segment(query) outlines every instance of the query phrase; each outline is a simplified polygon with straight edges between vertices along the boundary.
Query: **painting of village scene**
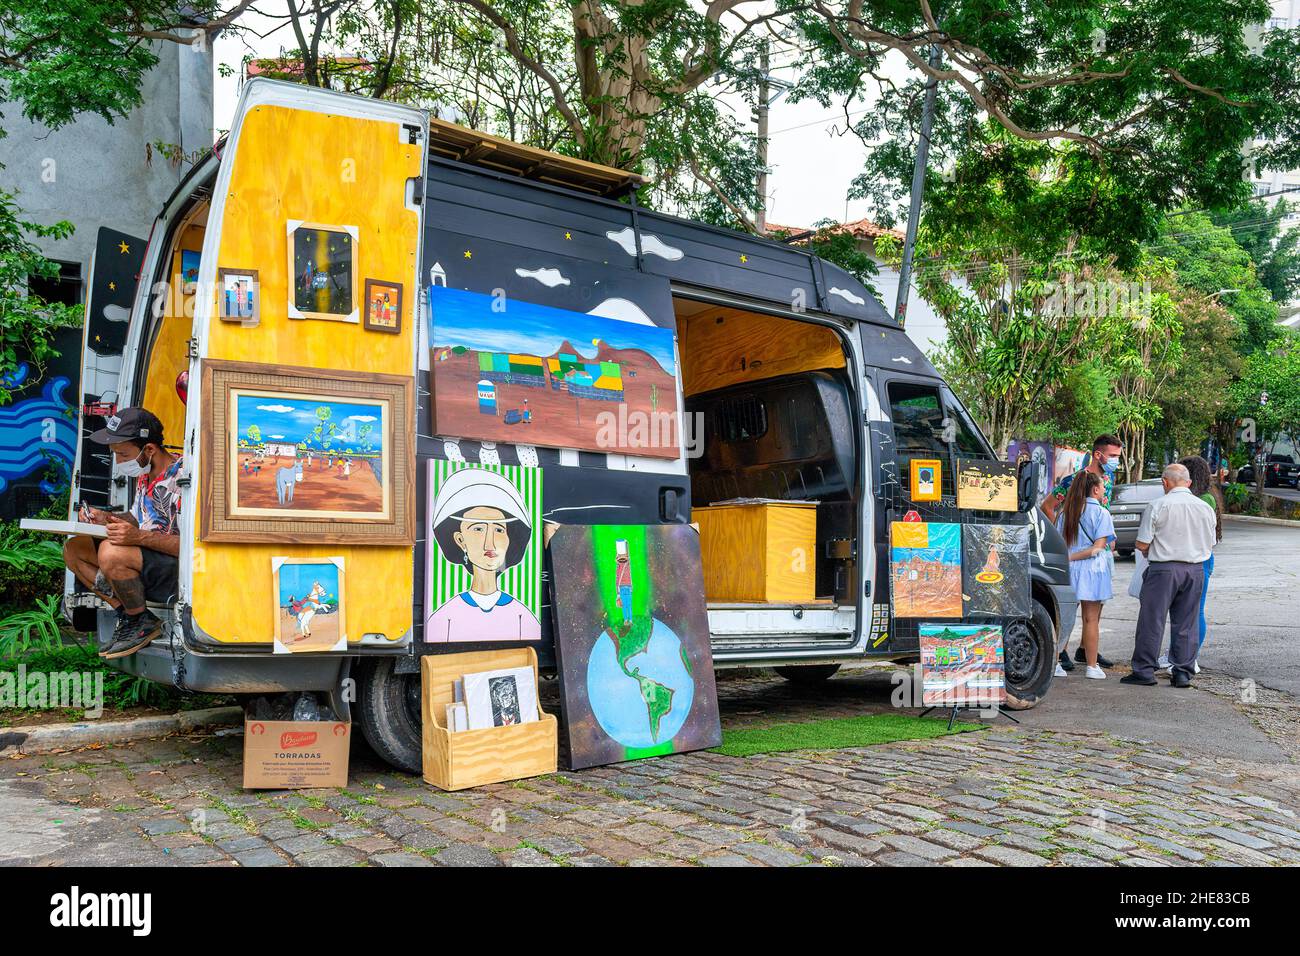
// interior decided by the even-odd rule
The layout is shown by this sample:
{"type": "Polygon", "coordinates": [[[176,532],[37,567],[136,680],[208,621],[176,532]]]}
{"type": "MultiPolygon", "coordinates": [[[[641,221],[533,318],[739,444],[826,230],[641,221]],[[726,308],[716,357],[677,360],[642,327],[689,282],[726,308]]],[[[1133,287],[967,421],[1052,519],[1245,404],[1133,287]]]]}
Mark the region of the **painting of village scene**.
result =
{"type": "Polygon", "coordinates": [[[679,457],[677,378],[674,331],[654,325],[631,301],[609,299],[601,305],[616,318],[533,304],[516,299],[502,301],[488,295],[436,285],[429,290],[434,429],[438,435],[667,458],[679,457]]]}
{"type": "Polygon", "coordinates": [[[985,625],[923,624],[919,628],[924,706],[992,706],[1006,701],[1003,636],[1001,626],[985,625]]]}
{"type": "Polygon", "coordinates": [[[343,399],[336,396],[284,393],[236,388],[231,390],[231,442],[229,488],[232,516],[264,516],[330,518],[385,518],[391,508],[387,477],[391,474],[390,455],[384,444],[388,433],[389,402],[382,400],[343,399]]]}
{"type": "Polygon", "coordinates": [[[293,653],[347,650],[342,601],[344,583],[343,558],[298,559],[278,557],[272,559],[277,616],[273,645],[274,653],[293,653]]]}
{"type": "Polygon", "coordinates": [[[891,526],[891,558],[890,565],[894,616],[900,618],[935,617],[962,618],[961,525],[953,523],[893,522],[891,526]]]}

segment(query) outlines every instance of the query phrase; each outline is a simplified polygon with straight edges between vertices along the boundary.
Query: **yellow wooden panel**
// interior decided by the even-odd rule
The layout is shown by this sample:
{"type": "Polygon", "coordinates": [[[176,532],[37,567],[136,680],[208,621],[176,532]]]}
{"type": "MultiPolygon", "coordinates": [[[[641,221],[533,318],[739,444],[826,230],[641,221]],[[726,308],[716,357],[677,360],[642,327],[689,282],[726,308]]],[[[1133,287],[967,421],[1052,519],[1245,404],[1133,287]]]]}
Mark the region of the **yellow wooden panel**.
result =
{"type": "Polygon", "coordinates": [[[824,326],[756,313],[746,313],[725,307],[678,319],[684,394],[690,395],[742,382],[764,379],[811,370],[845,367],[843,349],[836,333],[824,326]]]}
{"type": "Polygon", "coordinates": [[[453,701],[452,682],[468,673],[517,667],[531,666],[537,680],[537,660],[533,648],[521,648],[453,654],[426,655],[422,657],[423,773],[425,781],[446,790],[456,790],[555,772],[558,759],[558,726],[555,717],[538,707],[539,720],[514,726],[452,732],[447,729],[445,707],[453,701]]]}
{"type": "Polygon", "coordinates": [[[815,503],[764,503],[748,505],[726,505],[692,509],[692,519],[699,525],[706,599],[717,603],[811,603],[815,601],[815,564],[816,522],[815,503]]]}
{"type": "MultiPolygon", "coordinates": [[[[248,112],[233,153],[224,161],[234,163],[222,221],[217,267],[258,269],[262,297],[260,325],[253,327],[221,322],[214,310],[208,331],[208,358],[342,369],[362,369],[411,377],[413,373],[417,307],[418,214],[404,206],[405,182],[423,171],[420,146],[407,143],[398,124],[261,105],[248,112]],[[401,334],[370,333],[359,323],[288,319],[288,219],[357,227],[358,274],[354,278],[354,293],[360,305],[366,277],[401,282],[404,286],[401,334]]],[[[194,621],[207,634],[226,643],[270,642],[273,622],[266,609],[272,606],[270,560],[273,555],[315,557],[344,556],[348,575],[346,633],[354,643],[365,633],[381,633],[395,641],[412,627],[413,557],[410,547],[313,546],[280,544],[218,544],[196,541],[193,593],[194,621]]]]}
{"type": "Polygon", "coordinates": [[[142,404],[159,417],[163,425],[165,440],[174,450],[179,448],[184,432],[185,407],[175,390],[177,375],[189,368],[188,341],[192,333],[192,296],[183,295],[183,283],[180,278],[182,249],[199,250],[202,246],[205,231],[202,226],[190,225],[181,230],[180,238],[172,251],[167,308],[149,353],[142,404]]]}

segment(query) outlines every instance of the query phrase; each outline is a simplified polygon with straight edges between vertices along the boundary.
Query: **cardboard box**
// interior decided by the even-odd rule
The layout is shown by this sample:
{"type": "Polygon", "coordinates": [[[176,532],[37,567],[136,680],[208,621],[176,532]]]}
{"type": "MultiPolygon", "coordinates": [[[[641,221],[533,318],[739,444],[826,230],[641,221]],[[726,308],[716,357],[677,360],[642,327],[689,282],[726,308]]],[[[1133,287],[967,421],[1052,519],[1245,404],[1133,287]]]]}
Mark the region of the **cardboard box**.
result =
{"type": "Polygon", "coordinates": [[[328,721],[271,721],[245,720],[243,787],[248,788],[292,789],[297,788],[342,787],[347,785],[351,727],[350,722],[328,721]]]}

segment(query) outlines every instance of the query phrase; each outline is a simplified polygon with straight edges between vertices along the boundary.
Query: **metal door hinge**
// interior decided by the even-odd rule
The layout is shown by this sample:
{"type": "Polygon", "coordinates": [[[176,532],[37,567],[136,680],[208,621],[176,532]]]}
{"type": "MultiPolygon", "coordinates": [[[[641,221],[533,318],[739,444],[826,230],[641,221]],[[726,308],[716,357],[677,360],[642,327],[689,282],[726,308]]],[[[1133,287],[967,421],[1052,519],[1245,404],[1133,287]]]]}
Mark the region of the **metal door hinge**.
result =
{"type": "Polygon", "coordinates": [[[197,338],[192,337],[187,340],[187,352],[189,357],[193,359],[199,357],[199,343],[197,338]]]}

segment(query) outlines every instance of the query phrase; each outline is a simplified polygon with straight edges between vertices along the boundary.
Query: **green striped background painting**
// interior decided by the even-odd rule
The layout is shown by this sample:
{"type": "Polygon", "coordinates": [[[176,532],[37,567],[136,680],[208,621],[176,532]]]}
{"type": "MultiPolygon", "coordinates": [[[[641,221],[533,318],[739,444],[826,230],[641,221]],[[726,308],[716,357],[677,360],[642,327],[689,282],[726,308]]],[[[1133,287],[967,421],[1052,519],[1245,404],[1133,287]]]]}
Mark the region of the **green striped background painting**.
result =
{"type": "MultiPolygon", "coordinates": [[[[519,466],[473,464],[440,460],[429,460],[428,513],[430,522],[436,509],[437,494],[442,485],[453,473],[465,469],[476,469],[494,472],[510,481],[517,489],[528,508],[532,532],[527,549],[521,561],[501,574],[498,581],[499,587],[524,605],[540,620],[541,611],[543,523],[542,510],[542,469],[519,466]]],[[[470,587],[470,575],[464,565],[446,559],[433,536],[431,527],[426,533],[426,616],[430,615],[447,601],[470,587]]]]}

